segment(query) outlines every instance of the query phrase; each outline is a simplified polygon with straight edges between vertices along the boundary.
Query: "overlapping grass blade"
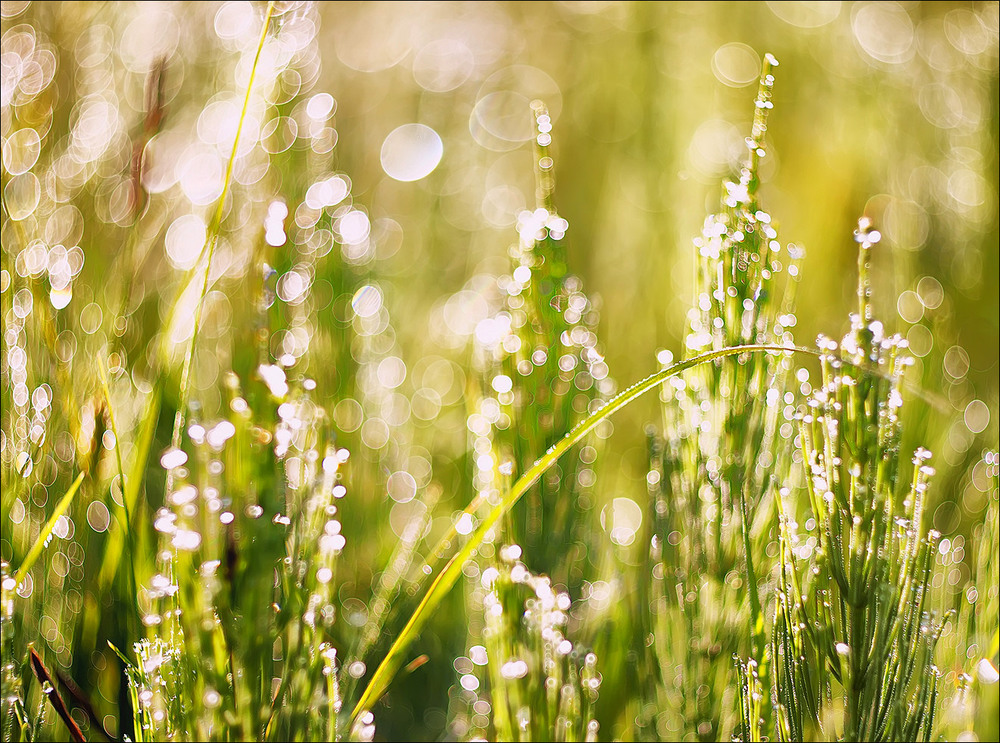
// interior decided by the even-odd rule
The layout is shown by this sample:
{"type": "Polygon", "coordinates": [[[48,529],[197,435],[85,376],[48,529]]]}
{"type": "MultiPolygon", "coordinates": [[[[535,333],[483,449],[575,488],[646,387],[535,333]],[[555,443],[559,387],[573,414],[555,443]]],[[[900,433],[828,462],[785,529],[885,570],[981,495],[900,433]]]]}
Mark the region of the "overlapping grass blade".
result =
{"type": "MultiPolygon", "coordinates": [[[[227,162],[223,185],[212,220],[208,226],[205,245],[202,250],[202,255],[206,255],[203,281],[195,311],[192,334],[181,372],[179,403],[175,418],[171,441],[175,448],[179,446],[190,397],[191,373],[205,301],[209,288],[214,255],[218,243],[226,200],[229,194],[242,131],[249,107],[258,66],[275,8],[275,2],[272,0],[267,7],[254,59],[251,65],[245,95],[238,120],[231,153],[227,162]]],[[[179,304],[179,299],[174,306],[174,312],[179,304]]]]}
{"type": "MultiPolygon", "coordinates": [[[[402,661],[402,654],[419,633],[433,610],[458,579],[463,565],[483,542],[487,534],[539,477],[557,462],[559,458],[604,420],[668,379],[695,367],[723,358],[749,353],[771,352],[800,353],[816,356],[818,352],[808,349],[771,345],[744,345],[708,352],[681,362],[648,377],[625,390],[602,408],[586,418],[524,473],[477,527],[462,547],[452,557],[432,582],[425,595],[377,669],[352,714],[352,723],[384,694],[402,661]]],[[[480,504],[477,498],[464,512],[471,516],[480,504]]],[[[441,542],[446,543],[458,535],[453,526],[441,542]]]]}

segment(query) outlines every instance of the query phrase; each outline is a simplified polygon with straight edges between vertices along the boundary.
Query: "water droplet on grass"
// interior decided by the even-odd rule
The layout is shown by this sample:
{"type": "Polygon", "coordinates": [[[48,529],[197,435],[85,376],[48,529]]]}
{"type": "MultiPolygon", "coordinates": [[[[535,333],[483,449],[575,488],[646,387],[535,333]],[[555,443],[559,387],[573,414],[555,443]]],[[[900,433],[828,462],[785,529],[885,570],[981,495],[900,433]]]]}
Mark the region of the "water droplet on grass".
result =
{"type": "Polygon", "coordinates": [[[168,448],[161,456],[160,461],[161,467],[167,470],[178,468],[187,462],[188,456],[185,452],[177,448],[168,448]]]}

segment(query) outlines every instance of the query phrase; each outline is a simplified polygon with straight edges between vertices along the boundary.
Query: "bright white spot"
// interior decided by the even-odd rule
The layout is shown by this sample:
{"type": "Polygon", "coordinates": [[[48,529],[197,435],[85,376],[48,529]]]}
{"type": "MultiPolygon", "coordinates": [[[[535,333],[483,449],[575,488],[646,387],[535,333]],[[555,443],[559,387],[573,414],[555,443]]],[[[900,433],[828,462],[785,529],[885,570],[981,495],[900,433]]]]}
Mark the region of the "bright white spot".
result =
{"type": "Polygon", "coordinates": [[[473,663],[480,666],[486,665],[488,661],[488,656],[486,648],[481,645],[474,645],[469,650],[469,656],[473,663]]]}
{"type": "Polygon", "coordinates": [[[495,567],[490,567],[483,571],[481,579],[481,583],[484,588],[490,589],[495,581],[499,576],[499,572],[495,567]]]}
{"type": "Polygon", "coordinates": [[[643,519],[642,510],[632,499],[621,497],[615,499],[607,506],[603,510],[600,518],[602,526],[606,529],[612,542],[623,547],[631,545],[634,541],[643,519]]]}
{"type": "Polygon", "coordinates": [[[329,93],[320,93],[311,97],[306,105],[306,112],[309,117],[315,120],[324,120],[333,113],[335,106],[335,100],[329,93]]]}
{"type": "Polygon", "coordinates": [[[370,285],[366,285],[357,290],[352,299],[352,308],[358,316],[364,318],[371,317],[378,313],[382,306],[382,296],[381,292],[377,287],[370,285]]]}
{"type": "Polygon", "coordinates": [[[477,677],[472,674],[464,674],[460,680],[461,686],[468,691],[476,691],[479,687],[480,683],[477,677]]]}
{"type": "Polygon", "coordinates": [[[421,124],[404,124],[391,132],[383,142],[380,158],[383,169],[391,178],[404,182],[412,182],[426,177],[438,166],[443,154],[443,145],[440,136],[431,128],[421,124]]]}
{"type": "Polygon", "coordinates": [[[221,704],[222,698],[218,691],[209,688],[204,695],[204,703],[207,708],[213,709],[217,707],[221,704]]]}
{"type": "Polygon", "coordinates": [[[186,463],[188,456],[184,451],[176,448],[170,448],[161,455],[160,463],[163,468],[167,470],[173,469],[181,466],[186,463]]]}
{"type": "Polygon", "coordinates": [[[510,317],[501,316],[496,318],[485,318],[479,321],[475,326],[474,333],[477,341],[482,345],[489,348],[494,347],[505,339],[510,333],[510,317]]]}
{"type": "Polygon", "coordinates": [[[261,364],[258,369],[261,378],[265,383],[275,398],[282,399],[287,393],[289,389],[286,379],[285,371],[278,366],[267,364],[261,364]]]}
{"type": "Polygon", "coordinates": [[[196,531],[183,529],[179,529],[174,535],[172,540],[172,544],[177,550],[184,551],[194,551],[200,546],[202,539],[201,534],[196,531]]]}
{"type": "Polygon", "coordinates": [[[511,391],[513,387],[513,382],[509,376],[500,374],[494,377],[492,381],[492,388],[499,393],[506,393],[511,391]]]}
{"type": "Polygon", "coordinates": [[[989,659],[982,658],[977,665],[977,672],[982,683],[989,685],[996,684],[1000,679],[1000,672],[989,659]]]}
{"type": "Polygon", "coordinates": [[[53,307],[58,310],[66,307],[72,299],[72,289],[68,287],[64,289],[50,289],[50,301],[53,307]]]}
{"type": "Polygon", "coordinates": [[[474,525],[472,516],[467,513],[463,513],[456,523],[455,526],[456,532],[461,535],[467,535],[472,532],[474,525]]]}
{"type": "Polygon", "coordinates": [[[194,501],[197,496],[197,491],[195,487],[190,485],[184,485],[170,495],[171,502],[175,505],[184,505],[194,501]]]}
{"type": "Polygon", "coordinates": [[[357,245],[364,242],[369,236],[371,225],[369,218],[364,212],[356,209],[352,209],[343,216],[338,219],[335,228],[341,239],[345,243],[349,245],[357,245]]]}
{"type": "Polygon", "coordinates": [[[527,674],[528,668],[526,662],[522,660],[512,660],[505,663],[501,668],[501,675],[506,679],[515,679],[522,678],[527,674]]]}
{"type": "Polygon", "coordinates": [[[214,448],[221,448],[228,439],[235,435],[236,431],[234,424],[228,420],[222,420],[207,433],[207,440],[210,446],[214,448]]]}
{"type": "Polygon", "coordinates": [[[501,550],[501,559],[510,562],[520,559],[522,553],[522,549],[518,544],[505,545],[501,550]]]}
{"type": "Polygon", "coordinates": [[[160,668],[163,662],[163,656],[161,652],[156,652],[143,659],[143,671],[148,674],[153,673],[160,668]]]}

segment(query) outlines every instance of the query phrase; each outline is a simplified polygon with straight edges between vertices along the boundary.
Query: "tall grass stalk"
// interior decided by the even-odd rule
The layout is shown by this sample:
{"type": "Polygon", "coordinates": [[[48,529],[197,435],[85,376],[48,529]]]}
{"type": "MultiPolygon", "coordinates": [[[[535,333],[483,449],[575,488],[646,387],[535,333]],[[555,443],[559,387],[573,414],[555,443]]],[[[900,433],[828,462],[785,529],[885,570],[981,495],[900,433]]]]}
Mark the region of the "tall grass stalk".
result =
{"type": "MultiPolygon", "coordinates": [[[[593,553],[599,551],[590,517],[595,503],[599,438],[590,436],[581,450],[565,457],[528,489],[523,500],[505,513],[501,529],[480,544],[470,586],[470,614],[483,616],[479,633],[471,626],[467,644],[482,654],[482,687],[464,689],[469,710],[488,703],[493,711],[491,726],[472,725],[471,734],[506,739],[580,740],[595,735],[597,722],[583,714],[597,697],[596,655],[577,648],[565,635],[571,591],[576,591],[583,578],[592,573],[593,553]]],[[[554,202],[555,168],[550,150],[553,122],[542,101],[531,103],[534,128],[535,208],[518,215],[518,243],[510,249],[511,272],[495,281],[500,294],[498,311],[475,327],[474,364],[481,369],[482,387],[474,401],[469,421],[478,502],[495,507],[514,473],[528,469],[536,455],[566,435],[581,418],[602,406],[615,387],[596,339],[597,311],[569,270],[564,240],[569,224],[557,213],[554,202]]],[[[475,521],[463,515],[462,531],[471,531],[475,521]]],[[[466,685],[477,676],[463,675],[466,685]]]]}
{"type": "MultiPolygon", "coordinates": [[[[251,64],[249,78],[235,133],[232,150],[227,163],[222,188],[213,217],[208,226],[205,245],[202,250],[205,267],[194,315],[191,338],[184,359],[180,379],[179,405],[175,417],[171,438],[172,447],[179,447],[190,398],[191,368],[195,354],[205,301],[211,278],[213,261],[219,238],[226,202],[229,192],[240,142],[240,138],[250,103],[257,69],[276,5],[272,0],[267,6],[255,55],[251,64]]],[[[170,476],[166,490],[170,489],[170,476]]],[[[180,300],[174,306],[179,306],[180,300]]]]}
{"type": "MultiPolygon", "coordinates": [[[[692,736],[711,741],[728,734],[734,724],[728,681],[733,653],[752,652],[764,661],[765,621],[761,593],[769,567],[761,561],[773,518],[773,494],[791,462],[787,452],[790,425],[782,417],[782,397],[790,364],[789,358],[747,354],[703,366],[663,387],[663,427],[651,433],[649,482],[654,530],[650,559],[653,590],[650,619],[658,681],[650,692],[657,712],[650,732],[666,738],[692,736]]],[[[702,234],[696,241],[695,305],[689,310],[686,354],[750,343],[792,345],[794,289],[801,252],[793,245],[783,250],[770,214],[763,210],[758,191],[777,60],[766,54],[760,78],[747,157],[738,180],[724,182],[720,212],[707,217],[702,234]],[[782,287],[782,272],[789,277],[782,287]]],[[[764,676],[769,671],[765,661],[759,670],[764,676]]],[[[766,698],[760,714],[769,715],[766,698]]]]}

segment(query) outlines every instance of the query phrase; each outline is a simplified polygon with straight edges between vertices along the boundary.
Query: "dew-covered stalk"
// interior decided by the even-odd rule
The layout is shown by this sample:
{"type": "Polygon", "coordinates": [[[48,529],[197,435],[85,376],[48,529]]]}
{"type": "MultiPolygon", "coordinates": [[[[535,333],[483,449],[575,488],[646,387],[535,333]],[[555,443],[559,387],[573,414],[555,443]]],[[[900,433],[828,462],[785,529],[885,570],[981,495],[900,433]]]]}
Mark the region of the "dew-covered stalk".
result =
{"type": "MultiPolygon", "coordinates": [[[[502,479],[525,471],[533,461],[612,394],[615,387],[597,340],[597,308],[584,292],[581,281],[569,272],[564,241],[569,225],[554,209],[554,164],[550,149],[553,123],[543,103],[536,101],[532,106],[535,128],[536,207],[518,215],[518,243],[511,247],[512,269],[496,281],[498,306],[494,315],[475,328],[475,365],[481,370],[483,385],[469,419],[476,465],[474,481],[482,499],[495,504],[502,479]]],[[[569,586],[580,581],[588,550],[587,512],[592,508],[598,441],[594,440],[539,481],[507,519],[504,539],[523,547],[526,563],[533,569],[569,586]]]]}
{"type": "Polygon", "coordinates": [[[480,590],[473,591],[485,608],[482,644],[471,645],[466,656],[455,663],[464,672],[460,682],[465,691],[476,697],[470,705],[474,711],[489,710],[491,715],[474,714],[468,732],[471,737],[485,737],[498,740],[530,740],[579,741],[595,739],[598,727],[593,713],[601,681],[596,655],[575,645],[566,635],[571,600],[569,594],[555,589],[547,577],[534,574],[522,563],[520,548],[512,545],[501,549],[500,559],[482,573],[480,590]],[[488,720],[486,724],[475,724],[476,719],[488,720]]]}
{"type": "Polygon", "coordinates": [[[851,329],[840,344],[820,337],[822,383],[813,392],[799,418],[806,498],[795,502],[792,488],[783,488],[780,495],[780,575],[771,649],[775,667],[771,690],[776,706],[775,733],[780,740],[822,739],[865,740],[929,740],[933,732],[939,676],[932,657],[942,624],[932,616],[928,604],[933,560],[939,535],[925,530],[922,519],[933,468],[929,467],[930,451],[917,448],[909,473],[900,454],[903,372],[910,362],[904,351],[906,344],[899,336],[886,336],[881,323],[871,318],[868,277],[870,253],[881,237],[868,219],[862,219],[855,234],[861,256],[857,313],[851,315],[851,329]]]}
{"type": "MultiPolygon", "coordinates": [[[[542,101],[531,104],[534,126],[535,209],[518,215],[518,243],[511,248],[512,272],[497,279],[498,310],[475,328],[475,362],[482,374],[482,390],[472,403],[469,420],[476,466],[474,480],[480,501],[494,507],[516,477],[615,391],[596,339],[597,313],[578,279],[569,273],[563,241],[569,224],[557,214],[554,204],[554,162],[550,151],[553,123],[542,101]]],[[[583,740],[597,729],[588,712],[596,695],[596,656],[578,650],[563,634],[571,594],[554,592],[552,584],[576,588],[586,573],[589,552],[596,549],[587,515],[593,505],[598,440],[593,436],[579,452],[566,457],[529,490],[524,500],[507,514],[495,546],[492,539],[481,547],[481,579],[471,583],[470,612],[485,612],[481,630],[470,628],[469,646],[481,649],[485,665],[481,698],[468,680],[477,676],[463,675],[467,709],[486,704],[492,711],[490,725],[471,728],[506,739],[583,740]],[[536,591],[525,603],[522,584],[536,591]]],[[[463,534],[472,530],[475,522],[466,514],[458,524],[463,534]]]]}
{"type": "Polygon", "coordinates": [[[15,656],[14,608],[16,581],[10,574],[8,562],[4,561],[0,563],[0,687],[0,739],[6,741],[18,739],[25,733],[21,728],[27,725],[24,709],[23,689],[19,673],[19,664],[15,656]]]}
{"type": "MultiPolygon", "coordinates": [[[[766,645],[764,611],[758,587],[769,571],[761,559],[773,511],[768,497],[789,465],[787,441],[793,430],[780,402],[790,361],[766,354],[718,360],[664,387],[663,432],[651,431],[649,476],[655,528],[652,550],[654,648],[663,681],[656,688],[662,710],[656,723],[658,736],[670,737],[682,731],[706,740],[725,735],[735,722],[718,690],[727,687],[733,653],[751,653],[761,661],[755,672],[765,685],[769,670],[764,651],[766,645]],[[690,645],[692,652],[679,655],[678,650],[690,645]]],[[[689,310],[684,356],[749,343],[791,344],[793,292],[800,252],[793,246],[782,249],[771,217],[761,206],[758,192],[776,60],[767,54],[761,72],[751,134],[747,139],[748,154],[737,181],[725,181],[719,213],[707,217],[702,234],[696,241],[695,305],[689,310]],[[784,271],[789,280],[778,281],[784,271]]],[[[766,696],[757,704],[766,718],[769,706],[766,696]]],[[[668,364],[674,357],[668,352],[660,361],[668,364]]]]}

